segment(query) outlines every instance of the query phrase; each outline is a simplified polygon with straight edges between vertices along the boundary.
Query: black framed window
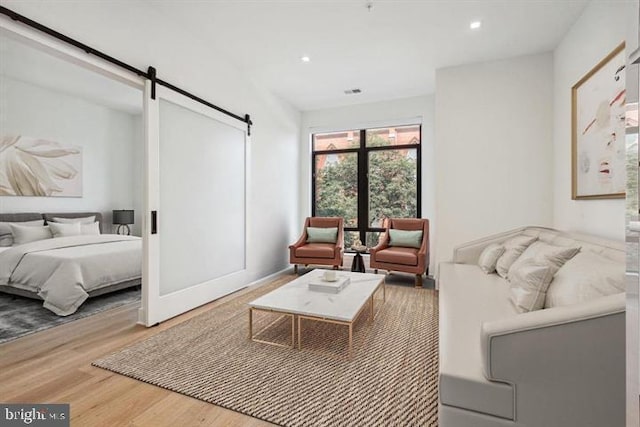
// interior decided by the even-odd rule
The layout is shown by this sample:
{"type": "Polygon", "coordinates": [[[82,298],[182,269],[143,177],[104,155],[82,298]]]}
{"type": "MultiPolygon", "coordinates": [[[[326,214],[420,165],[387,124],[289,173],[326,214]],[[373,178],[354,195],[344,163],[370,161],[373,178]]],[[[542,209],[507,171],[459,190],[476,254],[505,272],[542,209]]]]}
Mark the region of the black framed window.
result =
{"type": "Polygon", "coordinates": [[[342,216],[345,220],[345,249],[349,248],[357,238],[370,247],[376,245],[385,218],[421,217],[421,125],[404,125],[388,127],[312,134],[312,216],[342,216]]]}

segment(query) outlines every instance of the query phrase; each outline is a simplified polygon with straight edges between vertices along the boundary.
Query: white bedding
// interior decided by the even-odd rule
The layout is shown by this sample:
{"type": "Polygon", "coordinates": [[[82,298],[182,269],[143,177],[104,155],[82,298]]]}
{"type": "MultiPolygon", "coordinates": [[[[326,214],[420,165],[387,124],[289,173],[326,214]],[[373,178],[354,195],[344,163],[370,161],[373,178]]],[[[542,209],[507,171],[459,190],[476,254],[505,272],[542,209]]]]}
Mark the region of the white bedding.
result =
{"type": "Polygon", "coordinates": [[[88,298],[88,292],[107,286],[141,277],[142,253],[142,241],[139,237],[115,235],[83,235],[42,240],[14,246],[0,252],[0,284],[35,292],[44,299],[44,307],[61,316],[71,315],[88,298]]]}

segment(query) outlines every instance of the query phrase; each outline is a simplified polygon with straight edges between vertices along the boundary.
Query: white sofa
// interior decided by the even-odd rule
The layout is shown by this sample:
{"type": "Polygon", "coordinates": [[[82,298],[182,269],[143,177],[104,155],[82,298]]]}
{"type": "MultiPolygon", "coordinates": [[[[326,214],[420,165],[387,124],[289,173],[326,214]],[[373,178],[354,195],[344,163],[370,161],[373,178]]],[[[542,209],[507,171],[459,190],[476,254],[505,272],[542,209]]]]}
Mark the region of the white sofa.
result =
{"type": "Polygon", "coordinates": [[[582,251],[592,251],[605,258],[619,262],[624,271],[625,255],[624,243],[616,242],[539,227],[527,227],[466,244],[454,250],[453,262],[439,264],[440,367],[439,382],[439,427],[525,426],[530,427],[610,427],[625,426],[625,294],[619,293],[568,306],[550,308],[519,314],[509,299],[509,283],[496,274],[485,274],[477,265],[479,255],[488,244],[504,241],[520,233],[538,237],[541,241],[560,246],[580,245],[582,251]]]}

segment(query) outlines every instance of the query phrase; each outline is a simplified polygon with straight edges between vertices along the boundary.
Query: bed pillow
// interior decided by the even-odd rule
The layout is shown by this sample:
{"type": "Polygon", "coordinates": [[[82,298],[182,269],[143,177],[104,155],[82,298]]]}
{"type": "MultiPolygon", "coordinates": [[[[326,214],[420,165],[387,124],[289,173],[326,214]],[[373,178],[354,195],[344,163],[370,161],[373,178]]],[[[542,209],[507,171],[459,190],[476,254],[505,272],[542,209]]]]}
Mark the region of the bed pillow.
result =
{"type": "Polygon", "coordinates": [[[625,263],[611,260],[590,251],[582,251],[566,263],[556,274],[552,283],[547,292],[545,303],[546,308],[576,304],[604,296],[625,292],[626,288],[625,281],[625,263]]]}
{"type": "Polygon", "coordinates": [[[82,235],[97,235],[101,234],[99,226],[99,222],[93,222],[95,223],[87,224],[80,224],[81,232],[82,235]]]}
{"type": "Polygon", "coordinates": [[[91,224],[95,222],[95,220],[96,216],[94,214],[93,216],[77,218],[68,218],[54,217],[52,221],[54,222],[68,224],[77,222],[83,224],[91,224]]]}
{"type": "Polygon", "coordinates": [[[52,235],[49,226],[24,226],[12,224],[11,223],[10,227],[12,231],[14,245],[19,245],[35,241],[47,239],[52,238],[52,235]]]}
{"type": "Polygon", "coordinates": [[[23,226],[44,226],[44,220],[32,220],[34,221],[16,222],[0,222],[0,247],[8,247],[13,245],[13,236],[10,225],[13,224],[23,226]]]}
{"type": "Polygon", "coordinates": [[[553,266],[539,262],[537,259],[528,259],[521,263],[516,268],[509,271],[510,289],[510,299],[518,311],[522,313],[544,308],[546,293],[552,280],[555,270],[553,266]]]}
{"type": "Polygon", "coordinates": [[[336,243],[337,239],[338,229],[337,227],[322,228],[316,227],[307,227],[306,231],[307,235],[306,243],[336,243]]]}
{"type": "Polygon", "coordinates": [[[536,241],[526,248],[520,257],[509,267],[508,278],[509,278],[513,270],[517,269],[521,263],[525,262],[530,259],[535,259],[541,263],[549,265],[554,269],[554,274],[569,260],[573,258],[580,250],[580,247],[574,246],[559,246],[553,245],[540,241],[536,241]]]}
{"type": "Polygon", "coordinates": [[[421,248],[422,242],[423,230],[407,230],[389,229],[389,235],[390,239],[389,246],[400,247],[421,248]]]}
{"type": "Polygon", "coordinates": [[[479,257],[478,264],[481,269],[484,273],[489,274],[496,272],[496,266],[498,259],[502,256],[505,251],[504,245],[494,243],[487,246],[482,252],[479,257]]]}
{"type": "Polygon", "coordinates": [[[537,240],[537,237],[523,235],[519,235],[507,240],[503,244],[505,250],[502,256],[498,260],[496,264],[496,272],[502,277],[506,279],[508,275],[509,269],[513,263],[517,260],[527,247],[537,240]]]}
{"type": "Polygon", "coordinates": [[[67,237],[72,236],[76,236],[81,234],[81,224],[78,222],[65,224],[61,223],[50,222],[49,225],[52,234],[54,238],[67,237]]]}

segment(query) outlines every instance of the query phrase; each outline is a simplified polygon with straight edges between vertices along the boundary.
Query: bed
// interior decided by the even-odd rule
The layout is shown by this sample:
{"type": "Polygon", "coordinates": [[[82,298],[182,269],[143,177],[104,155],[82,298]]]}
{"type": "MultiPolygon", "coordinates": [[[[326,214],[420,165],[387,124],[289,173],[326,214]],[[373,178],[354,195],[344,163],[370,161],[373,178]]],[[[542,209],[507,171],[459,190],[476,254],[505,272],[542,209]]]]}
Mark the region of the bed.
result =
{"type": "MultiPolygon", "coordinates": [[[[50,238],[0,248],[0,292],[43,300],[43,307],[60,316],[66,316],[74,313],[87,298],[134,286],[141,285],[142,241],[139,237],[109,234],[81,235],[50,238]]],[[[103,234],[105,229],[101,214],[94,212],[79,212],[75,213],[32,213],[0,214],[0,224],[9,222],[17,224],[42,220],[42,224],[49,224],[55,218],[75,219],[94,216],[103,234]]]]}

